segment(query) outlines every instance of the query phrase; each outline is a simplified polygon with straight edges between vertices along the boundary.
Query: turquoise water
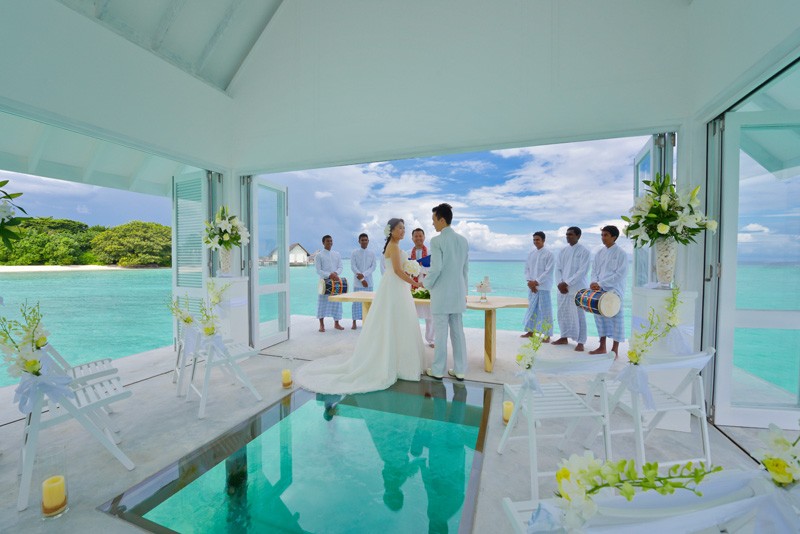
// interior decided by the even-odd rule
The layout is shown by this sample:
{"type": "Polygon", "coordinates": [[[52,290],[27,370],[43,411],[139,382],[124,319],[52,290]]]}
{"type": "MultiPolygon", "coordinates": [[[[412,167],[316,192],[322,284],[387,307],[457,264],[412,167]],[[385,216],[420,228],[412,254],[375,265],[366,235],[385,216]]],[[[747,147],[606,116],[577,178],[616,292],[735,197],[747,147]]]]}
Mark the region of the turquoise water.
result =
{"type": "MultiPolygon", "coordinates": [[[[256,423],[249,425],[260,435],[192,481],[192,477],[204,467],[178,462],[178,491],[143,515],[146,520],[179,532],[428,532],[458,532],[479,433],[480,407],[467,407],[465,385],[454,386],[453,402],[448,402],[444,384],[437,382],[426,396],[388,391],[344,397],[318,395],[264,430],[256,423]],[[340,404],[326,410],[334,401],[340,404]]],[[[153,487],[156,495],[169,491],[153,487]]]]}
{"type": "MultiPolygon", "coordinates": [[[[21,301],[40,302],[46,328],[55,347],[75,364],[103,357],[119,358],[172,344],[172,321],[166,305],[170,298],[171,274],[169,269],[141,270],[0,274],[0,295],[6,300],[1,312],[5,316],[15,316],[21,301]]],[[[800,368],[798,331],[774,331],[737,329],[734,361],[737,366],[796,395],[800,368]]],[[[738,308],[798,310],[800,288],[794,265],[739,265],[737,272],[737,304],[738,308]]],[[[520,261],[472,261],[470,265],[470,285],[472,289],[485,275],[490,277],[495,295],[524,297],[526,293],[524,282],[524,263],[520,261]]],[[[313,267],[290,267],[290,305],[292,314],[314,316],[316,312],[318,278],[313,267]]],[[[503,330],[521,331],[525,309],[504,309],[497,313],[497,328],[503,330]]],[[[469,309],[464,317],[464,326],[483,329],[484,313],[469,309]]],[[[591,344],[597,332],[592,317],[587,315],[587,325],[591,344]]],[[[0,386],[14,384],[17,380],[2,373],[0,377],[0,386]]],[[[625,316],[630,320],[631,299],[629,294],[624,301],[625,316]]],[[[344,260],[344,275],[352,281],[348,260],[344,260]]],[[[350,320],[350,304],[344,304],[344,321],[350,320]]],[[[379,282],[381,273],[375,273],[375,283],[379,282]]]]}

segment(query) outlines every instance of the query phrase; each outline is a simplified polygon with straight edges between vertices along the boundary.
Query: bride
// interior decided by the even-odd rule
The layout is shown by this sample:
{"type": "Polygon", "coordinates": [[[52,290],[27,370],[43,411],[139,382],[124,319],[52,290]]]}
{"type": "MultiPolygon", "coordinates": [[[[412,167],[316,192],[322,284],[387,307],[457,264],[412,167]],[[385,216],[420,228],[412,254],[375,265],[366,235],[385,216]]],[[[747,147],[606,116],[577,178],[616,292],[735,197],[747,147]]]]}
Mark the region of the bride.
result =
{"type": "Polygon", "coordinates": [[[423,362],[424,347],[417,316],[409,287],[421,287],[402,270],[403,255],[398,245],[405,235],[404,220],[392,217],[383,231],[387,237],[383,259],[386,270],[373,301],[369,314],[352,354],[338,354],[308,363],[298,370],[296,380],[301,387],[318,393],[337,394],[359,393],[386,389],[399,379],[419,381],[423,362]]]}

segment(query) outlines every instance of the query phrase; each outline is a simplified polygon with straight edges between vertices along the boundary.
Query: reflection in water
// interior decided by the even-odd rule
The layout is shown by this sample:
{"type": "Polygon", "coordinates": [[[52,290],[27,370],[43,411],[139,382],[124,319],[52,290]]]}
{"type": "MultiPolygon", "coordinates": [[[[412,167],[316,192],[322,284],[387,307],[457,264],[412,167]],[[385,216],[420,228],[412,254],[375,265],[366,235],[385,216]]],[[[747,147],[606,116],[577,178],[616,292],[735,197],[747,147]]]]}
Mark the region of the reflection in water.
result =
{"type": "Polygon", "coordinates": [[[250,517],[247,498],[247,447],[243,447],[225,459],[226,481],[226,491],[228,498],[227,531],[231,533],[247,532],[250,525],[250,517]]]}
{"type": "Polygon", "coordinates": [[[453,402],[448,404],[446,397],[446,388],[442,382],[426,382],[433,402],[433,421],[426,418],[420,418],[415,437],[413,454],[421,456],[424,446],[428,449],[428,463],[420,468],[428,499],[427,511],[430,533],[447,533],[449,520],[461,509],[465,494],[465,460],[466,454],[461,425],[464,421],[467,391],[463,384],[453,383],[453,402]],[[458,424],[445,427],[438,425],[432,429],[434,421],[444,421],[458,424]]]}

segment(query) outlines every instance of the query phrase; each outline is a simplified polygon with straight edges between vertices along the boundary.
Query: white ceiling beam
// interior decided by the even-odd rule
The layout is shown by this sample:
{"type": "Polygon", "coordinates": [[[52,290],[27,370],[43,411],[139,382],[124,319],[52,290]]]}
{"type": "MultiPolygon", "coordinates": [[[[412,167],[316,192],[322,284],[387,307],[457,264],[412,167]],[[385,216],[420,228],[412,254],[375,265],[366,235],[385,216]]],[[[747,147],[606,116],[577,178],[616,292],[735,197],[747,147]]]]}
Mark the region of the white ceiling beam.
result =
{"type": "Polygon", "coordinates": [[[28,159],[28,168],[27,172],[33,175],[38,167],[52,131],[52,128],[47,126],[42,126],[38,135],[34,146],[30,152],[28,159]]]}
{"type": "Polygon", "coordinates": [[[153,156],[149,155],[145,155],[142,160],[140,164],[136,170],[132,175],[129,182],[129,191],[135,191],[135,188],[142,179],[146,176],[148,167],[150,163],[153,159],[153,156]]]}
{"type": "Polygon", "coordinates": [[[105,151],[106,143],[101,141],[96,141],[91,155],[88,161],[84,167],[83,173],[81,181],[87,184],[98,163],[102,155],[105,151]]]}
{"type": "Polygon", "coordinates": [[[218,25],[205,46],[198,59],[193,67],[193,72],[198,73],[202,70],[207,60],[218,44],[220,39],[229,26],[233,17],[243,3],[243,0],[235,0],[230,3],[218,25]]]}
{"type": "Polygon", "coordinates": [[[108,6],[110,0],[96,0],[95,5],[95,11],[94,16],[99,20],[103,20],[107,12],[108,6]]]}
{"type": "Polygon", "coordinates": [[[185,4],[187,0],[172,0],[160,20],[158,26],[154,32],[151,41],[151,47],[154,51],[160,49],[166,34],[177,18],[178,14],[185,4]]]}

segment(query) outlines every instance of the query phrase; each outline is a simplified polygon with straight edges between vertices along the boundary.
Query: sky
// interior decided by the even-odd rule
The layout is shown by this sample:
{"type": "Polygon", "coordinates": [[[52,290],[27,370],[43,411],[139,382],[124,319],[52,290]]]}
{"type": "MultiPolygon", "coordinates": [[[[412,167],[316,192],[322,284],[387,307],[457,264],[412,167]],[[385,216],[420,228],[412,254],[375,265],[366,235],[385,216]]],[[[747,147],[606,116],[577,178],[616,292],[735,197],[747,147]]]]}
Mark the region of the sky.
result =
{"type": "MultiPolygon", "coordinates": [[[[321,248],[321,235],[332,234],[335,249],[346,259],[357,246],[358,233],[367,232],[371,239],[370,247],[378,253],[383,245],[383,228],[390,217],[404,218],[408,234],[401,247],[411,248],[410,233],[417,226],[426,231],[426,244],[435,233],[431,220],[431,207],[446,201],[454,207],[453,227],[470,241],[470,259],[523,260],[532,248],[532,233],[541,230],[547,234],[546,245],[556,252],[566,246],[565,229],[573,224],[583,229],[582,243],[593,251],[600,247],[600,228],[608,223],[624,228],[621,216],[628,213],[633,201],[633,159],[649,138],[635,137],[442,156],[263,175],[263,180],[288,186],[290,242],[298,242],[311,253],[321,248]]],[[[777,261],[800,262],[800,207],[800,174],[790,172],[778,177],[764,170],[758,163],[742,153],[738,239],[738,254],[742,261],[777,261]]],[[[17,201],[32,216],[48,216],[78,220],[91,225],[116,226],[136,219],[171,225],[171,201],[167,198],[1,171],[0,178],[12,180],[5,190],[25,193],[17,201]]],[[[627,252],[632,253],[631,243],[622,235],[617,242],[627,252]]]]}
{"type": "MultiPolygon", "coordinates": [[[[442,202],[451,203],[454,211],[453,228],[469,240],[471,259],[525,259],[532,248],[532,232],[543,231],[547,235],[546,244],[555,250],[564,248],[566,228],[575,225],[583,229],[582,243],[591,249],[601,246],[599,229],[608,223],[623,227],[621,218],[633,203],[633,159],[649,138],[636,137],[403,160],[265,175],[262,179],[289,187],[290,241],[299,243],[311,253],[320,248],[322,235],[329,234],[334,238],[333,248],[347,258],[357,245],[357,235],[364,231],[370,236],[372,249],[379,250],[383,247],[383,227],[392,216],[404,219],[408,235],[401,246],[410,249],[410,230],[416,227],[424,228],[428,240],[435,235],[431,219],[431,208],[442,202]],[[292,216],[298,213],[314,213],[313,217],[292,216]]],[[[629,252],[633,249],[623,235],[618,243],[629,252]]]]}

